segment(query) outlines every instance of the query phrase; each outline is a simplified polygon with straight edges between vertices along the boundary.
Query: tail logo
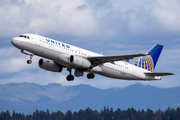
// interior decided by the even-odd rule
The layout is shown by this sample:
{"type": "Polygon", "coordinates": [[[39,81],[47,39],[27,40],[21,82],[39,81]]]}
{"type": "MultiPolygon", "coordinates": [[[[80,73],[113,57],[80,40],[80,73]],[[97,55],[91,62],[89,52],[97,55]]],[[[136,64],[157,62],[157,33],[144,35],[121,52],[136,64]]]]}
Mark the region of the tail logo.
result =
{"type": "Polygon", "coordinates": [[[138,60],[134,65],[147,70],[153,72],[157,63],[159,57],[162,50],[163,46],[159,44],[155,44],[151,49],[146,52],[146,56],[142,57],[139,59],[138,60]]]}
{"type": "Polygon", "coordinates": [[[133,65],[140,67],[149,71],[153,72],[154,68],[154,65],[153,60],[151,56],[152,55],[147,55],[142,57],[133,65]]]}

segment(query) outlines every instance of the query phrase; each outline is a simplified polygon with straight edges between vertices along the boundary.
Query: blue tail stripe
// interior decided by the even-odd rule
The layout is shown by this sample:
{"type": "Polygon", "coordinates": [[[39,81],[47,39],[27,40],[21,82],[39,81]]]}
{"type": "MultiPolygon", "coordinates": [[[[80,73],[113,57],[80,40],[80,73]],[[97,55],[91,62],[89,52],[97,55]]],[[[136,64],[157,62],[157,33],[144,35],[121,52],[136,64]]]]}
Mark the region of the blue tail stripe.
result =
{"type": "Polygon", "coordinates": [[[147,52],[149,56],[150,54],[153,60],[154,66],[153,65],[154,69],[156,65],[161,52],[163,48],[163,46],[158,44],[157,44],[151,48],[151,49],[147,52]]]}

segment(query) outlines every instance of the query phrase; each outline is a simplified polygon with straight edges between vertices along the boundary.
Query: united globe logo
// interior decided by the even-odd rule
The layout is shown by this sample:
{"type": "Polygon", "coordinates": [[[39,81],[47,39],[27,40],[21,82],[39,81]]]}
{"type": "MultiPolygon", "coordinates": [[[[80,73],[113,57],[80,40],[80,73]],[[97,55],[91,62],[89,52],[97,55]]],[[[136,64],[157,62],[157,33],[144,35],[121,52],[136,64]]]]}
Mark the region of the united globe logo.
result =
{"type": "Polygon", "coordinates": [[[151,56],[152,55],[148,55],[144,56],[139,59],[138,60],[134,65],[147,70],[153,72],[154,68],[154,65],[153,60],[151,56]]]}

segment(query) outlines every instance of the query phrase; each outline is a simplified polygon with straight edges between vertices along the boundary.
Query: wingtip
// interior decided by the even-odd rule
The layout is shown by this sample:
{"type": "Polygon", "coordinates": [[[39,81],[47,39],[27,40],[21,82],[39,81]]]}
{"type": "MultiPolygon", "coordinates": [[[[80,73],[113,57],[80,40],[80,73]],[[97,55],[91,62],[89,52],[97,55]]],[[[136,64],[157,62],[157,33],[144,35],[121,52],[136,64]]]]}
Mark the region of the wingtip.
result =
{"type": "Polygon", "coordinates": [[[170,75],[176,75],[174,73],[170,73],[170,75]]]}

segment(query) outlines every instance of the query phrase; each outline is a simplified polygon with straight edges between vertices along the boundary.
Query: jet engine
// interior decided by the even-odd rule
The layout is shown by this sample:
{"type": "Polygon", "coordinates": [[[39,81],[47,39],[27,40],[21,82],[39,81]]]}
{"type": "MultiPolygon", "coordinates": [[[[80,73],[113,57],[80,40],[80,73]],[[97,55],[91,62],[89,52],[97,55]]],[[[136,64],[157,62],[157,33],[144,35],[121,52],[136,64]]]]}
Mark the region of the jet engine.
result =
{"type": "Polygon", "coordinates": [[[56,72],[61,72],[62,70],[62,66],[61,66],[58,64],[52,61],[44,60],[45,59],[40,59],[38,63],[39,67],[46,70],[56,72]]]}
{"type": "Polygon", "coordinates": [[[71,64],[73,66],[77,68],[82,68],[86,69],[91,67],[91,64],[88,60],[78,56],[71,55],[69,59],[69,61],[71,64]]]}

